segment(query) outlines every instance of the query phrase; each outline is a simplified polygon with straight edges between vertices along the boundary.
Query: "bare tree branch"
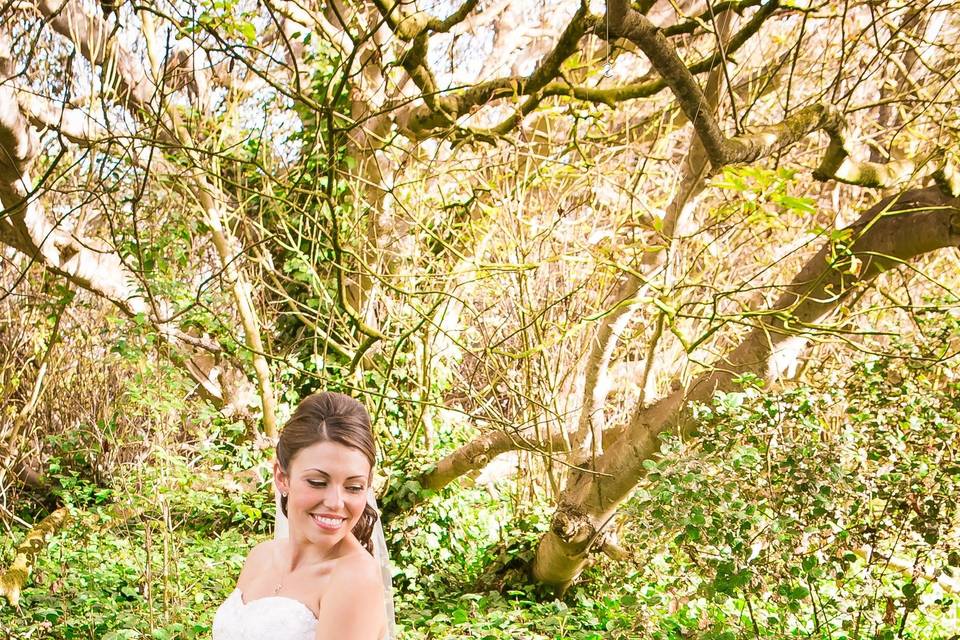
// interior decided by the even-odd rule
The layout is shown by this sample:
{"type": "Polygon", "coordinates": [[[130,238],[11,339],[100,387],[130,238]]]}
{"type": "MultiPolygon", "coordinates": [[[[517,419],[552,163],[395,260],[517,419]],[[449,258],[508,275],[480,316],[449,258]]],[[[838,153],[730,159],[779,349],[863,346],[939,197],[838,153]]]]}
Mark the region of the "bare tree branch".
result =
{"type": "Polygon", "coordinates": [[[608,446],[588,472],[574,472],[564,492],[551,531],[542,540],[532,569],[539,580],[563,589],[582,571],[589,545],[605,521],[646,472],[643,463],[657,454],[661,445],[659,435],[669,429],[688,435],[695,425],[688,404],[708,401],[717,390],[731,390],[738,375],[752,371],[767,379],[778,376],[783,354],[796,354],[806,342],[806,336],[852,292],[867,286],[877,275],[925,253],[948,247],[960,246],[960,200],[935,187],[912,191],[882,201],[864,213],[847,231],[851,237],[844,251],[839,252],[831,241],[806,263],[774,305],[758,316],[758,325],[743,339],[740,345],[684,389],[680,388],[651,405],[639,408],[630,423],[607,433],[608,446]]]}

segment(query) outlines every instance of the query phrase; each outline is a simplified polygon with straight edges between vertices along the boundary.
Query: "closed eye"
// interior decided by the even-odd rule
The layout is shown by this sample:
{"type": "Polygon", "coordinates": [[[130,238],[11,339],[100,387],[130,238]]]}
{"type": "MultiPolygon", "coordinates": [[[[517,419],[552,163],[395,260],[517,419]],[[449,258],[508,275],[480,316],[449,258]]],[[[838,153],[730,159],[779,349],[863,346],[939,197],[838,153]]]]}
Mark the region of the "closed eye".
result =
{"type": "MultiPolygon", "coordinates": [[[[312,480],[308,479],[307,482],[311,487],[318,488],[322,488],[327,486],[327,482],[322,480],[312,480]]],[[[350,486],[346,489],[352,493],[360,493],[366,490],[363,486],[350,486]]]]}

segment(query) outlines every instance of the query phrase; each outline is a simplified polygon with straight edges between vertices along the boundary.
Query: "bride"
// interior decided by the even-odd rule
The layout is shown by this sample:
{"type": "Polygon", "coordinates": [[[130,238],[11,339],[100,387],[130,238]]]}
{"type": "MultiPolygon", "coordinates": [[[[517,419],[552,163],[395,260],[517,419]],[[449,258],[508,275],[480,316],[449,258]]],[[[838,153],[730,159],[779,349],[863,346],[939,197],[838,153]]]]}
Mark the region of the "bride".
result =
{"type": "MultiPolygon", "coordinates": [[[[213,621],[213,640],[383,640],[391,634],[389,580],[380,563],[386,561],[381,548],[381,561],[374,557],[373,531],[378,525],[377,510],[367,502],[376,455],[369,417],[361,403],[343,394],[325,392],[313,394],[302,401],[280,434],[273,476],[280,493],[280,507],[289,524],[289,537],[259,543],[248,555],[234,591],[219,608],[213,621]]],[[[283,521],[278,512],[278,526],[283,521]]]]}

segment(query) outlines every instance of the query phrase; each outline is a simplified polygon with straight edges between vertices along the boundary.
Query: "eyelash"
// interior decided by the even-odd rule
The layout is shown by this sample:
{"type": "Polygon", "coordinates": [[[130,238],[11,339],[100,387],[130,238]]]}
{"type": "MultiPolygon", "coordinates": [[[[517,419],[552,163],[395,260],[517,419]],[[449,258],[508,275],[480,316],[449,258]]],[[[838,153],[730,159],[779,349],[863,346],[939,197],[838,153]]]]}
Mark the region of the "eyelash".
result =
{"type": "MultiPolygon", "coordinates": [[[[326,482],[323,481],[307,480],[307,482],[311,487],[318,488],[322,488],[326,486],[326,482]]],[[[358,486],[351,486],[346,489],[353,493],[358,493],[362,492],[365,488],[358,486]]]]}

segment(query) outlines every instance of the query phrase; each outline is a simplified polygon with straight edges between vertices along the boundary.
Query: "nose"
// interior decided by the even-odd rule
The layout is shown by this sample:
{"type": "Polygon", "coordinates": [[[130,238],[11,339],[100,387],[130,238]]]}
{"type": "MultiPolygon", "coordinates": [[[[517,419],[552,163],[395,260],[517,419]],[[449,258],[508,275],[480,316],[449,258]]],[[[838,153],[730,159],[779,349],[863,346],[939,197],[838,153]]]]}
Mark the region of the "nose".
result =
{"type": "Polygon", "coordinates": [[[324,492],[322,498],[322,504],[326,507],[330,508],[338,513],[342,509],[343,499],[341,488],[336,485],[329,485],[324,492]]]}

